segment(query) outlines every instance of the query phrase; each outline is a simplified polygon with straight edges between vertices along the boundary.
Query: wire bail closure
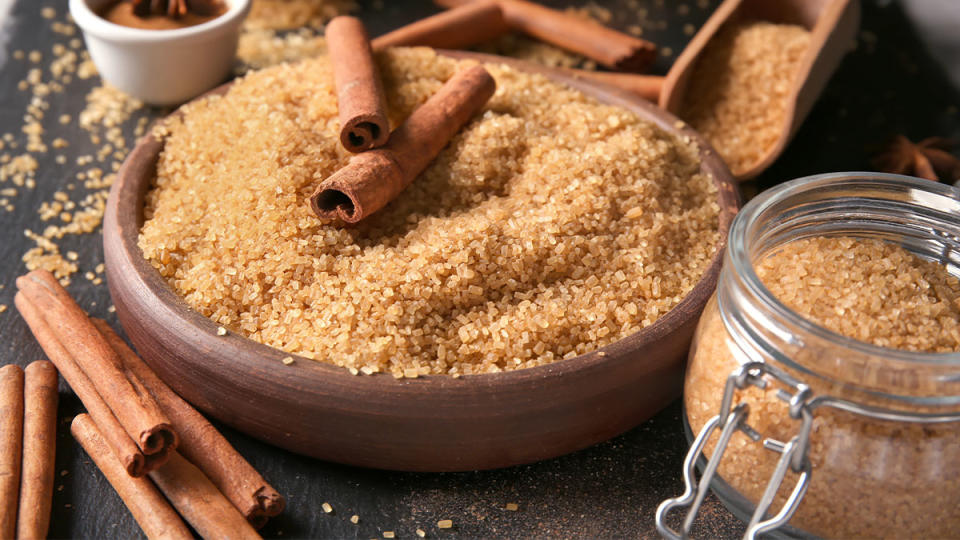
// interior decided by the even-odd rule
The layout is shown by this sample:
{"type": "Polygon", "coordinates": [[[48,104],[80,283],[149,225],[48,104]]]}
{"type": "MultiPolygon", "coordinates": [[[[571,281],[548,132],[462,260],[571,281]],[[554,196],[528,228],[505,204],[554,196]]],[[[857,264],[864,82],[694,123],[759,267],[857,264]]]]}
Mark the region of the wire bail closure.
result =
{"type": "Polygon", "coordinates": [[[740,431],[754,441],[760,442],[762,436],[748,425],[749,407],[745,402],[732,406],[736,391],[746,389],[749,385],[765,390],[769,383],[763,376],[769,376],[791,390],[777,389],[776,396],[787,404],[790,417],[800,422],[798,433],[786,443],[773,439],[764,439],[762,443],[766,449],[779,453],[780,457],[761,498],[757,505],[743,538],[754,539],[760,534],[774,530],[787,523],[797,509],[809,485],[811,467],[807,454],[813,417],[810,403],[813,397],[811,389],[782,370],[763,362],[751,362],[736,368],[727,379],[719,414],[710,419],[703,427],[692,444],[684,462],[684,477],[685,491],[681,496],[665,500],[656,511],[657,531],[665,538],[673,540],[687,539],[731,438],[736,431],[740,431]],[[800,476],[786,502],[774,516],[766,518],[767,513],[784,480],[788,468],[800,476]],[[715,449],[698,482],[695,476],[696,463],[702,455],[707,442],[718,427],[721,431],[715,449]],[[672,510],[689,506],[679,533],[667,525],[667,517],[672,510]]]}

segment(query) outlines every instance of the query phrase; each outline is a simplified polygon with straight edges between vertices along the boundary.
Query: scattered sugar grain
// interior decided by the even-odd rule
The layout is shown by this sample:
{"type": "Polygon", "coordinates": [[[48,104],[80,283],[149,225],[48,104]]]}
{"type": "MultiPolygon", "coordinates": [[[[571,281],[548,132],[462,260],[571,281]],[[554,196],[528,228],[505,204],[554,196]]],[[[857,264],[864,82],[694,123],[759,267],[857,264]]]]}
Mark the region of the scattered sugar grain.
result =
{"type": "Polygon", "coordinates": [[[295,363],[295,361],[293,357],[287,356],[282,359],[282,363],[285,365],[291,365],[295,363]]]}
{"type": "Polygon", "coordinates": [[[225,336],[227,333],[227,329],[222,326],[221,326],[217,328],[216,333],[219,336],[225,336]]]}
{"type": "Polygon", "coordinates": [[[392,531],[384,531],[382,534],[383,538],[385,538],[390,539],[395,538],[395,533],[392,531]]]}
{"type": "Polygon", "coordinates": [[[425,538],[426,536],[426,532],[423,530],[418,528],[417,530],[416,528],[416,535],[421,538],[425,538]]]}
{"type": "Polygon", "coordinates": [[[441,520],[437,522],[437,527],[441,529],[448,529],[452,528],[453,524],[452,520],[447,519],[445,520],[441,520]]]}
{"type": "Polygon", "coordinates": [[[350,518],[350,522],[354,524],[356,524],[358,523],[360,518],[359,517],[358,515],[352,515],[350,518]]]}
{"type": "Polygon", "coordinates": [[[328,514],[333,512],[333,508],[332,507],[328,502],[324,502],[321,506],[322,506],[323,511],[328,514]]]}
{"type": "Polygon", "coordinates": [[[508,511],[517,511],[519,508],[518,504],[514,503],[507,503],[504,508],[508,511]]]}

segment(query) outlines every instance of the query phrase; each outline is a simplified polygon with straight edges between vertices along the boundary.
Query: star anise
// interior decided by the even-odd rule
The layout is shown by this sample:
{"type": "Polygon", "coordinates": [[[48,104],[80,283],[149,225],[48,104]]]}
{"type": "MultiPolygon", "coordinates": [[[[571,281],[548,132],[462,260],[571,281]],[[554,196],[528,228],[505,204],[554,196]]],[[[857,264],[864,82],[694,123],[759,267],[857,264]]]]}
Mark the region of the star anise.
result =
{"type": "Polygon", "coordinates": [[[179,18],[186,15],[189,12],[202,16],[215,14],[220,6],[219,0],[130,0],[133,5],[133,10],[136,15],[142,17],[147,17],[152,15],[167,16],[173,18],[179,18]]]}
{"type": "Polygon", "coordinates": [[[884,172],[910,175],[934,181],[945,181],[951,183],[960,179],[960,159],[950,153],[955,144],[952,140],[940,137],[930,137],[914,143],[902,135],[897,135],[873,161],[874,166],[884,172]]]}

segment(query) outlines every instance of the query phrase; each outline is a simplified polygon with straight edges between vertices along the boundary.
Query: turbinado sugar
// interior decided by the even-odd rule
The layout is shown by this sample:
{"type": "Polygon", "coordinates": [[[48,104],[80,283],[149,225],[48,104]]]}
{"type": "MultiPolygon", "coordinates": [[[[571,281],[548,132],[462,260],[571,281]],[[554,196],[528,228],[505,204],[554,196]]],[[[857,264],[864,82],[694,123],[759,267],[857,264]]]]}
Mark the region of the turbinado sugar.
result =
{"type": "Polygon", "coordinates": [[[754,21],[724,25],[706,46],[692,73],[680,115],[707,139],[728,164],[734,175],[741,175],[758,163],[777,142],[784,131],[789,97],[799,74],[799,67],[810,45],[810,32],[801,26],[754,21]]]}
{"type": "MultiPolygon", "coordinates": [[[[319,221],[305,203],[317,184],[350,161],[339,142],[336,99],[326,57],[255,72],[236,82],[228,94],[186,106],[184,117],[168,122],[155,189],[148,194],[139,245],[150,262],[190,306],[232,332],[297,355],[335,364],[365,374],[384,372],[399,375],[486,373],[537,366],[591,351],[652,324],[680,302],[697,283],[713,257],[719,242],[717,192],[713,179],[701,173],[697,148],[623,109],[605,105],[545,78],[496,65],[485,66],[497,82],[497,92],[422,174],[386,208],[350,229],[319,221]]],[[[378,55],[392,125],[398,124],[466,64],[420,49],[393,49],[378,55]]]]}

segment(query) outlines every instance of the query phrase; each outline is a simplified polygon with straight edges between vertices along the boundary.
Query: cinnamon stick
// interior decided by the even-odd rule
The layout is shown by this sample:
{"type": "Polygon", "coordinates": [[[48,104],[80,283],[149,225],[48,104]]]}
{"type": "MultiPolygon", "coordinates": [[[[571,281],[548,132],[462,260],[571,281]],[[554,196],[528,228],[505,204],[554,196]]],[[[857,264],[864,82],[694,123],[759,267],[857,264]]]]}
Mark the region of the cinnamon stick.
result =
{"type": "Polygon", "coordinates": [[[29,302],[23,294],[18,292],[15,297],[15,304],[40,345],[86,408],[88,413],[98,425],[109,447],[128,474],[135,477],[143,476],[148,471],[161,465],[167,458],[169,452],[165,451],[145,456],[136,444],[129,436],[98,392],[93,383],[76,362],[70,352],[66,350],[38,310],[29,302]]]}
{"type": "Polygon", "coordinates": [[[19,366],[11,364],[0,368],[0,538],[13,538],[16,530],[18,491],[20,486],[24,401],[24,372],[19,366]]]}
{"type": "Polygon", "coordinates": [[[631,73],[607,72],[573,69],[564,69],[563,71],[577,78],[590,80],[616,87],[639,96],[654,103],[658,101],[664,78],[660,76],[635,74],[631,73]]]}
{"type": "Polygon", "coordinates": [[[257,526],[264,524],[266,518],[280,513],[285,505],[284,499],[232,446],[203,416],[167,386],[106,322],[100,319],[92,319],[94,324],[122,360],[126,368],[136,375],[157,401],[163,411],[170,419],[180,438],[178,452],[198,467],[247,519],[257,526]]]}
{"type": "Polygon", "coordinates": [[[457,73],[447,81],[439,91],[418,108],[391,135],[385,147],[353,156],[349,164],[322,182],[311,198],[311,207],[321,218],[330,219],[337,217],[349,223],[355,223],[383,208],[412,182],[440,152],[449,141],[489,99],[495,93],[496,82],[482,66],[475,65],[457,73]]]}
{"type": "Polygon", "coordinates": [[[58,373],[50,361],[36,361],[27,366],[25,372],[24,401],[23,450],[17,529],[17,540],[41,540],[46,538],[50,519],[55,467],[56,429],[58,394],[58,373]]]}
{"type": "Polygon", "coordinates": [[[129,510],[147,537],[151,539],[177,539],[192,540],[193,536],[181,519],[150,480],[143,477],[131,477],[110,450],[100,431],[88,414],[81,414],[75,417],[71,425],[71,432],[113,487],[129,510]]]}
{"type": "Polygon", "coordinates": [[[447,49],[458,49],[473,46],[496,38],[508,32],[509,28],[499,5],[495,0],[483,0],[470,3],[417,21],[374,39],[372,45],[374,50],[381,50],[388,47],[401,46],[423,46],[447,49]]]}
{"type": "Polygon", "coordinates": [[[118,356],[80,308],[51,274],[44,270],[36,270],[16,280],[22,299],[17,308],[28,303],[35,307],[40,319],[46,321],[48,328],[52,330],[56,339],[93,384],[96,391],[107,405],[126,432],[137,445],[145,456],[164,453],[176,448],[177,436],[166,417],[140,381],[125,370],[118,356]]]}
{"type": "MultiPolygon", "coordinates": [[[[656,46],[651,42],[622,33],[604,26],[598,23],[545,7],[535,3],[523,0],[499,0],[499,4],[509,27],[541,40],[580,54],[592,59],[609,68],[622,71],[641,72],[648,68],[656,58],[656,46]]],[[[433,0],[438,5],[449,9],[467,4],[474,0],[433,0]]]]}
{"type": "Polygon", "coordinates": [[[249,523],[200,470],[176,452],[173,452],[169,461],[163,466],[149,473],[150,477],[177,510],[203,538],[246,539],[259,539],[260,537],[249,523]]]}
{"type": "Polygon", "coordinates": [[[361,21],[355,17],[339,16],[329,21],[325,32],[330,58],[333,67],[341,128],[340,141],[348,151],[357,153],[381,146],[389,139],[389,121],[386,114],[386,99],[367,33],[361,21]]]}

